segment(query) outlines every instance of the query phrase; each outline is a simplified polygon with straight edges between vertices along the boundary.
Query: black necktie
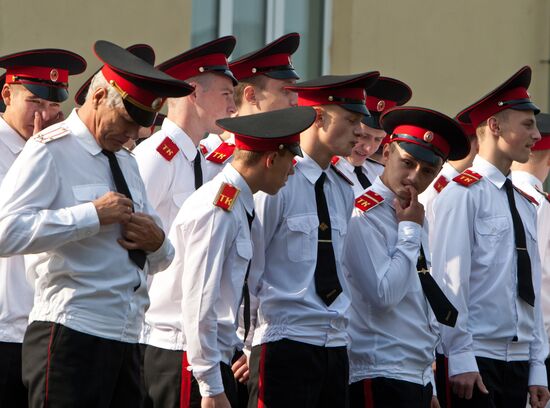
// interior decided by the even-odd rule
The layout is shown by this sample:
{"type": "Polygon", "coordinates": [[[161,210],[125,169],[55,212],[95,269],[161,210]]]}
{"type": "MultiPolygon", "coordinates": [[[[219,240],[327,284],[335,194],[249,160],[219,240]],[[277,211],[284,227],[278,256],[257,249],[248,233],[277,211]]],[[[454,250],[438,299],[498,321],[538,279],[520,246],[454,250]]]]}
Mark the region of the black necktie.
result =
{"type": "Polygon", "coordinates": [[[365,189],[371,186],[371,183],[362,170],[362,166],[354,166],[354,172],[356,175],[360,184],[361,184],[362,188],[365,189]]]}
{"type": "MultiPolygon", "coordinates": [[[[124,195],[132,201],[132,197],[125,179],[118,163],[115,153],[106,150],[102,150],[102,153],[108,158],[109,164],[116,188],[118,192],[124,195]]],[[[143,250],[133,249],[129,249],[128,251],[130,259],[141,269],[143,269],[145,264],[146,259],[146,255],[143,250]]]]}
{"type": "Polygon", "coordinates": [[[511,180],[507,178],[504,184],[512,217],[514,230],[515,241],[517,256],[517,268],[518,290],[519,297],[532,306],[534,306],[535,297],[532,280],[531,261],[527,249],[525,232],[521,218],[516,208],[513,190],[514,190],[513,185],[511,180]]]}
{"type": "Polygon", "coordinates": [[[423,291],[434,313],[438,322],[451,327],[455,326],[458,315],[458,311],[447,298],[433,277],[429,272],[423,248],[421,244],[419,257],[417,263],[417,269],[423,291]]]}
{"type": "MultiPolygon", "coordinates": [[[[246,272],[242,292],[242,298],[244,301],[244,308],[243,312],[244,326],[245,331],[243,340],[245,343],[250,329],[250,295],[248,287],[248,279],[251,265],[251,261],[249,261],[246,272]]],[[[252,215],[246,213],[249,227],[250,232],[255,215],[255,213],[253,209],[252,215]]]]}
{"type": "Polygon", "coordinates": [[[315,280],[316,292],[328,307],[339,295],[343,291],[338,279],[334,252],[332,244],[330,217],[323,186],[327,174],[323,172],[315,184],[315,193],[319,223],[318,238],[317,259],[315,273],[315,280]]]}
{"type": "Polygon", "coordinates": [[[194,166],[195,188],[196,190],[203,185],[203,177],[201,165],[201,155],[199,151],[197,149],[197,153],[193,162],[194,166]]]}

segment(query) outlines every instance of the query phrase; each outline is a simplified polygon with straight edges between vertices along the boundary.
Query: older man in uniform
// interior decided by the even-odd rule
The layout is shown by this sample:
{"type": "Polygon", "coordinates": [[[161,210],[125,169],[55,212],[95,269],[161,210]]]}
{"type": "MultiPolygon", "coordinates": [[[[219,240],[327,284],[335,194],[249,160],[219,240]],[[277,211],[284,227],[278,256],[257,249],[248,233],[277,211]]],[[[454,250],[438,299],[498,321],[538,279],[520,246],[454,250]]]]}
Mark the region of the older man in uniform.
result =
{"type": "MultiPolygon", "coordinates": [[[[26,141],[35,133],[63,118],[60,103],[68,98],[68,83],[69,75],[79,74],[85,70],[86,62],[82,57],[69,51],[57,49],[37,49],[15,53],[0,58],[0,66],[6,68],[7,72],[0,79],[2,102],[0,122],[0,182],[3,180],[9,168],[24,147],[26,141]]],[[[27,407],[27,392],[21,381],[21,351],[24,333],[28,323],[28,316],[33,304],[33,287],[26,281],[24,259],[22,255],[0,258],[0,406],[13,407],[27,407]]]]}
{"type": "Polygon", "coordinates": [[[135,160],[122,146],[129,138],[136,138],[139,126],[151,126],[166,97],[184,96],[193,90],[189,85],[164,74],[120,47],[105,41],[97,41],[93,50],[105,65],[93,80],[85,104],[62,122],[45,129],[28,142],[4,179],[0,208],[0,254],[7,257],[16,254],[36,254],[26,269],[36,278],[34,304],[23,343],[23,381],[29,389],[29,406],[139,406],[139,389],[138,340],[144,312],[149,303],[146,286],[146,275],[166,268],[173,258],[173,248],[159,225],[160,221],[150,206],[135,160]]]}
{"type": "Polygon", "coordinates": [[[544,407],[549,397],[544,361],[549,351],[542,321],[540,288],[541,268],[536,239],[536,211],[531,202],[533,198],[515,187],[509,177],[512,161],[527,162],[533,146],[540,138],[534,115],[540,111],[531,101],[527,92],[531,77],[531,68],[523,67],[504,83],[456,116],[459,121],[472,124],[479,139],[479,154],[474,158],[473,166],[456,177],[440,194],[433,206],[434,214],[432,248],[432,272],[460,313],[455,328],[441,326],[443,351],[448,359],[448,376],[452,406],[477,407],[524,407],[528,394],[533,407],[544,407]]]}

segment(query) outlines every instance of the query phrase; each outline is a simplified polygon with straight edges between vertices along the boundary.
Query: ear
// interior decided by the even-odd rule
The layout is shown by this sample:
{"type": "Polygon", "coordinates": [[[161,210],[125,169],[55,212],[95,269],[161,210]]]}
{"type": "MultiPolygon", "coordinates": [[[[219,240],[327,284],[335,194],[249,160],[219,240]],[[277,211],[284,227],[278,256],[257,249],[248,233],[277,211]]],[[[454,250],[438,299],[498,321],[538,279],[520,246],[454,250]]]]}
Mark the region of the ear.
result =
{"type": "Polygon", "coordinates": [[[8,106],[11,104],[11,100],[12,94],[11,90],[10,85],[5,83],[1,91],[1,95],[5,105],[8,106]]]}
{"type": "Polygon", "coordinates": [[[382,158],[386,161],[390,158],[389,157],[391,149],[391,143],[386,143],[383,148],[382,158]]]}
{"type": "Polygon", "coordinates": [[[247,85],[243,90],[243,100],[252,105],[257,105],[258,102],[254,86],[250,85],[247,85]]]}
{"type": "Polygon", "coordinates": [[[197,87],[199,86],[198,82],[192,81],[194,82],[188,82],[188,84],[189,84],[194,88],[192,93],[187,96],[188,99],[195,101],[197,97],[197,87]]]}
{"type": "Polygon", "coordinates": [[[316,112],[316,117],[314,123],[314,125],[318,127],[318,128],[322,128],[324,127],[325,117],[326,114],[324,110],[318,107],[314,107],[314,108],[316,112]]]}
{"type": "Polygon", "coordinates": [[[265,162],[265,167],[269,169],[269,168],[273,167],[275,160],[277,159],[278,153],[274,151],[270,152],[267,152],[265,155],[264,160],[265,158],[264,164],[265,162]]]}
{"type": "Polygon", "coordinates": [[[95,109],[105,101],[107,100],[108,92],[106,88],[98,87],[94,92],[91,99],[92,101],[93,108],[95,109]]]}
{"type": "Polygon", "coordinates": [[[487,119],[487,127],[494,135],[499,136],[501,131],[499,122],[497,118],[493,116],[492,116],[487,119]]]}

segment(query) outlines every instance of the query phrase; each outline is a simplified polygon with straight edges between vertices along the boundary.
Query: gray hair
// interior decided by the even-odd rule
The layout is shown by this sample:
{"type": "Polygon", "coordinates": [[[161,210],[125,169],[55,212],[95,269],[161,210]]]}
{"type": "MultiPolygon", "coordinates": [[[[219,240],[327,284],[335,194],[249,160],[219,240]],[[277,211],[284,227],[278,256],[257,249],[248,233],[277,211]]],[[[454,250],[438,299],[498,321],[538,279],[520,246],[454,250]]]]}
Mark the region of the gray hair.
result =
{"type": "Polygon", "coordinates": [[[119,107],[124,107],[122,98],[115,88],[109,84],[101,71],[99,71],[92,79],[86,96],[86,100],[90,99],[95,91],[99,88],[105,88],[107,91],[107,105],[114,108],[119,107]]]}

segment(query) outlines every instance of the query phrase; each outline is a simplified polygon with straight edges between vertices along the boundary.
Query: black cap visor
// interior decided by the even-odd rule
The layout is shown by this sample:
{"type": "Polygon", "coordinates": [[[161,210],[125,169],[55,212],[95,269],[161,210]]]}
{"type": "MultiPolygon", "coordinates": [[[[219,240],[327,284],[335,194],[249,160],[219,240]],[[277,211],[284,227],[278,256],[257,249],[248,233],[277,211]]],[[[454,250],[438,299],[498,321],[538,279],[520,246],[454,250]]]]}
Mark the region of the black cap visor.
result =
{"type": "Polygon", "coordinates": [[[299,143],[295,143],[291,144],[286,144],[284,145],[287,150],[288,150],[296,156],[303,157],[303,154],[301,149],[299,143]]]}
{"type": "Polygon", "coordinates": [[[22,85],[28,90],[36,96],[42,99],[47,100],[53,102],[63,102],[68,98],[69,94],[67,89],[62,87],[55,87],[46,85],[38,84],[23,83],[22,85]]]}
{"type": "Polygon", "coordinates": [[[359,113],[366,116],[370,116],[370,112],[369,111],[364,103],[355,103],[351,104],[337,104],[337,106],[339,106],[347,110],[352,112],[359,113]]]}
{"type": "Polygon", "coordinates": [[[289,69],[279,70],[275,70],[264,72],[264,75],[274,79],[300,79],[298,75],[294,69],[290,68],[289,69]]]}
{"type": "Polygon", "coordinates": [[[541,109],[537,107],[534,103],[529,100],[528,102],[522,103],[515,105],[509,107],[509,109],[525,111],[523,110],[529,110],[533,111],[535,115],[539,114],[541,109]]]}
{"type": "Polygon", "coordinates": [[[398,141],[398,146],[404,150],[415,158],[435,166],[442,164],[444,160],[441,156],[435,153],[434,151],[416,144],[402,141],[398,141]]]}
{"type": "Polygon", "coordinates": [[[363,124],[372,128],[382,130],[382,128],[379,123],[380,115],[372,114],[372,112],[370,116],[364,116],[362,120],[363,124]]]}
{"type": "Polygon", "coordinates": [[[143,127],[151,127],[155,122],[157,116],[157,112],[146,111],[141,109],[134,105],[130,102],[126,100],[123,100],[124,107],[131,118],[138,124],[143,127]]]}

